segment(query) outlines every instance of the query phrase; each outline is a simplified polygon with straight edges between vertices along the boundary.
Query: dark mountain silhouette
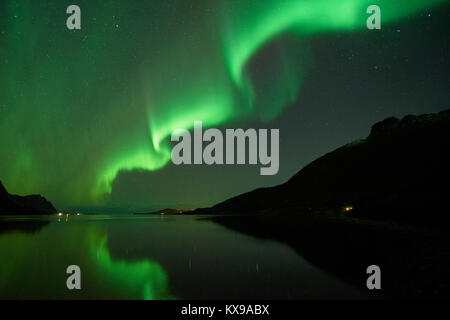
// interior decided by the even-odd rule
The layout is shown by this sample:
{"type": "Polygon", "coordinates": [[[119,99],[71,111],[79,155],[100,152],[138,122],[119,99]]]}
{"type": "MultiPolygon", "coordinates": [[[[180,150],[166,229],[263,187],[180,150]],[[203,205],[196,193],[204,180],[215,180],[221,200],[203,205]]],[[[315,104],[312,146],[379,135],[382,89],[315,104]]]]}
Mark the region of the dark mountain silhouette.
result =
{"type": "Polygon", "coordinates": [[[280,241],[289,245],[312,264],[353,284],[366,293],[367,267],[374,264],[380,266],[382,274],[382,290],[369,291],[376,297],[400,298],[405,297],[450,297],[450,279],[448,272],[450,265],[450,236],[448,232],[448,183],[450,176],[450,109],[439,113],[416,116],[408,115],[402,119],[390,118],[375,124],[367,138],[344,146],[310,163],[285,183],[275,187],[258,189],[225,201],[211,208],[194,210],[194,213],[218,214],[211,219],[224,226],[252,236],[280,241]]]}
{"type": "Polygon", "coordinates": [[[23,215],[46,214],[52,214],[58,212],[53,205],[43,197],[39,195],[33,195],[23,196],[13,195],[9,194],[0,181],[0,215],[23,215]]]}
{"type": "Polygon", "coordinates": [[[428,114],[417,116],[409,115],[400,120],[396,118],[389,118],[374,125],[369,136],[365,139],[351,143],[325,155],[306,166],[284,184],[275,187],[257,189],[222,202],[209,209],[198,209],[195,213],[235,213],[256,214],[261,213],[298,214],[302,212],[324,212],[340,214],[347,210],[349,215],[376,219],[409,220],[424,220],[437,222],[447,216],[447,205],[448,183],[450,176],[450,109],[436,114],[428,114]]]}
{"type": "Polygon", "coordinates": [[[175,214],[180,214],[184,212],[184,210],[168,208],[167,208],[160,210],[151,212],[137,213],[134,214],[168,214],[168,215],[175,214]]]}

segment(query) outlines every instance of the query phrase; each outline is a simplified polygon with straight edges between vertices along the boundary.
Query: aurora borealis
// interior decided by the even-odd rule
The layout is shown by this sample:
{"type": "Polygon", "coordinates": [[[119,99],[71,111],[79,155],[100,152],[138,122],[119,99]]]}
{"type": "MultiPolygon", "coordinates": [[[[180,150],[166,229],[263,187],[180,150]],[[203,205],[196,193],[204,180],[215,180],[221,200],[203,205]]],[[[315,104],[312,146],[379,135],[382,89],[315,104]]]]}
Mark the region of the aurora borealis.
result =
{"type": "MultiPolygon", "coordinates": [[[[75,1],[82,11],[82,30],[68,31],[65,26],[66,8],[74,1],[2,1],[0,7],[0,177],[9,192],[20,194],[42,193],[57,206],[65,208],[117,205],[130,206],[135,199],[131,196],[111,199],[120,171],[140,175],[137,185],[144,179],[150,179],[149,184],[160,184],[146,174],[169,167],[171,145],[170,134],[177,128],[191,129],[194,121],[201,120],[206,127],[258,124],[267,127],[281,126],[280,136],[290,133],[299,125],[282,117],[282,113],[302,102],[302,88],[314,75],[322,74],[313,68],[321,61],[311,43],[325,37],[375,32],[389,34],[387,43],[398,36],[397,25],[440,9],[445,0],[378,0],[316,0],[252,1],[248,0],[210,1],[75,1]],[[382,31],[368,31],[366,27],[366,9],[371,3],[381,6],[382,31]]],[[[174,190],[170,185],[181,178],[171,168],[169,174],[157,179],[166,182],[165,190],[174,190]]],[[[161,205],[149,191],[147,202],[141,201],[139,205],[148,207],[161,205]]],[[[382,47],[381,62],[392,51],[390,46],[382,47]]],[[[399,89],[400,95],[409,96],[410,83],[399,89]]],[[[292,164],[281,179],[299,169],[292,164]]],[[[301,154],[295,152],[292,161],[301,162],[301,154]]],[[[388,70],[384,82],[390,83],[392,70],[388,70]]],[[[382,114],[401,112],[385,109],[382,114]]],[[[361,57],[357,65],[368,63],[361,57]]],[[[321,45],[322,52],[330,49],[326,45],[321,45]]],[[[223,198],[227,193],[219,193],[216,198],[223,198]]],[[[167,196],[177,198],[179,191],[167,196]]],[[[417,37],[410,33],[411,44],[417,37]]],[[[434,79],[423,85],[431,87],[434,79]]],[[[355,133],[341,138],[355,138],[355,133]]],[[[145,185],[140,190],[145,199],[145,185]]],[[[301,105],[305,110],[315,106],[301,105]]],[[[331,120],[327,117],[321,120],[325,123],[331,120]]],[[[195,198],[189,205],[197,205],[195,198]]],[[[354,103],[365,104],[364,99],[354,103]]]]}

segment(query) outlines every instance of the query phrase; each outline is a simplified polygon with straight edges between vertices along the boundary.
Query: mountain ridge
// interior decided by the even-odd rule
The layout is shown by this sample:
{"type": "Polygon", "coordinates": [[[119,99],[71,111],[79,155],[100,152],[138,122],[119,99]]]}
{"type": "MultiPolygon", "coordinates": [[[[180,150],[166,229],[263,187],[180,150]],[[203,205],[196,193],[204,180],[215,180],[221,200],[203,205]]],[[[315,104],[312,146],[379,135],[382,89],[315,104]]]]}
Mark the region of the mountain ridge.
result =
{"type": "Polygon", "coordinates": [[[0,180],[0,215],[24,215],[47,214],[53,214],[57,212],[56,208],[47,199],[40,195],[32,195],[22,196],[9,194],[0,180]]]}
{"type": "Polygon", "coordinates": [[[257,189],[226,200],[210,208],[196,209],[193,213],[237,213],[241,214],[276,213],[284,214],[315,211],[325,211],[341,214],[350,207],[351,215],[380,219],[417,219],[424,210],[439,210],[446,206],[445,191],[442,187],[450,178],[449,164],[450,160],[450,110],[445,110],[435,114],[408,115],[400,119],[391,117],[374,124],[367,138],[346,144],[316,159],[300,170],[286,182],[277,186],[257,189]]]}

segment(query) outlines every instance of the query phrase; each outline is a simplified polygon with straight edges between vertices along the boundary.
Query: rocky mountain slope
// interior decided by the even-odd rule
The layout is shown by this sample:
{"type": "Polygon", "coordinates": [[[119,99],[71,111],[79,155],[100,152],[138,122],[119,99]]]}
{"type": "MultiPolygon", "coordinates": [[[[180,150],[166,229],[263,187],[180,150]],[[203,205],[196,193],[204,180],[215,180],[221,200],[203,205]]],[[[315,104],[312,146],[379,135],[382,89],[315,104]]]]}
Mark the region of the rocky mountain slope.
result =
{"type": "Polygon", "coordinates": [[[402,119],[390,118],[375,124],[372,128],[369,136],[365,139],[348,144],[323,156],[306,166],[284,184],[275,187],[257,189],[222,202],[209,209],[198,209],[195,213],[238,213],[253,214],[264,213],[295,214],[307,212],[326,212],[339,214],[344,213],[356,216],[379,219],[440,221],[447,218],[447,205],[448,183],[450,176],[450,109],[436,114],[428,114],[416,116],[408,115],[402,119]]]}
{"type": "Polygon", "coordinates": [[[39,195],[33,195],[23,196],[13,195],[9,194],[0,181],[0,215],[21,215],[44,214],[52,214],[57,212],[56,208],[48,201],[43,197],[39,195]]]}

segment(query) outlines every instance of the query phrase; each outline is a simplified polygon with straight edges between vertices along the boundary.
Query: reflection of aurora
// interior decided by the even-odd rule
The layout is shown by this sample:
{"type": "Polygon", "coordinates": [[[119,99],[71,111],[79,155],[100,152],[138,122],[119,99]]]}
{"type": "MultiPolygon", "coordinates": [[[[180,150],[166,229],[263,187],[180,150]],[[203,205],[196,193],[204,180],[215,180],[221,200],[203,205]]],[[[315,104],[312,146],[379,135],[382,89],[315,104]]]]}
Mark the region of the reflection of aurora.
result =
{"type": "MultiPolygon", "coordinates": [[[[257,118],[268,121],[277,117],[284,108],[296,100],[309,63],[306,40],[311,36],[366,29],[366,8],[374,2],[370,0],[280,0],[200,2],[206,13],[199,18],[199,4],[189,6],[189,1],[179,1],[180,10],[169,10],[160,2],[127,1],[109,6],[100,1],[89,1],[81,33],[69,33],[63,28],[54,28],[54,21],[61,21],[61,8],[49,2],[37,5],[36,1],[4,1],[0,8],[0,21],[6,21],[1,41],[2,55],[9,63],[2,66],[0,77],[0,98],[8,107],[0,118],[0,136],[1,154],[0,175],[10,192],[22,194],[42,193],[58,205],[79,205],[102,204],[120,170],[158,170],[170,161],[169,135],[176,128],[191,128],[194,120],[201,120],[206,127],[223,125],[234,120],[257,118]],[[263,79],[252,74],[252,60],[275,45],[263,79]],[[121,22],[119,30],[102,26],[116,24],[112,17],[121,22]],[[40,24],[32,22],[38,16],[40,24]],[[149,20],[156,27],[149,28],[149,20]],[[95,23],[90,15],[95,13],[95,23]]],[[[392,22],[412,16],[425,9],[447,1],[443,0],[378,0],[377,4],[382,8],[382,28],[392,22]]]]}
{"type": "Polygon", "coordinates": [[[96,236],[91,242],[91,248],[94,258],[97,262],[101,271],[101,275],[107,278],[114,279],[118,287],[142,288],[142,298],[148,300],[169,298],[165,296],[167,288],[167,276],[163,269],[157,263],[147,260],[132,262],[128,262],[124,260],[112,261],[107,245],[107,237],[106,235],[99,239],[96,236]]]}
{"type": "Polygon", "coordinates": [[[168,294],[168,277],[160,265],[148,259],[130,262],[122,259],[118,260],[112,259],[107,244],[107,234],[98,228],[91,227],[87,230],[75,224],[63,228],[53,225],[33,235],[17,232],[0,234],[0,298],[47,298],[116,299],[167,299],[172,297],[168,294]],[[69,291],[66,287],[65,281],[68,276],[64,272],[69,264],[78,264],[81,269],[81,281],[82,289],[78,291],[69,291]],[[14,288],[18,289],[16,293],[14,288]]]}

